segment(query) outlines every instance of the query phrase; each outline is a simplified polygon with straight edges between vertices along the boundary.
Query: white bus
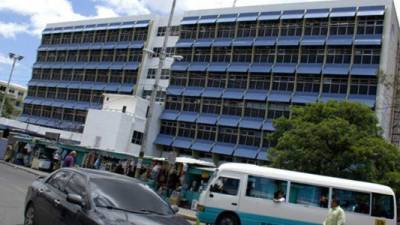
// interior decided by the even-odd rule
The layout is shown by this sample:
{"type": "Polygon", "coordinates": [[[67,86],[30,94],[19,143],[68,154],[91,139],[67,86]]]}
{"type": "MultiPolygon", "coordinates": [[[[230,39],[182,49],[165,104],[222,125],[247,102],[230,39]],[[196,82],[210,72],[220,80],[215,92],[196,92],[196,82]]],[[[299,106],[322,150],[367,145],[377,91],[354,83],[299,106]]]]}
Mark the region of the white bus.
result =
{"type": "Polygon", "coordinates": [[[396,208],[395,195],[392,189],[386,186],[370,183],[310,174],[237,163],[227,163],[220,166],[211,178],[207,187],[201,194],[198,204],[198,217],[200,221],[207,224],[226,225],[321,225],[327,214],[333,198],[337,200],[346,214],[346,225],[396,225],[396,208]]]}

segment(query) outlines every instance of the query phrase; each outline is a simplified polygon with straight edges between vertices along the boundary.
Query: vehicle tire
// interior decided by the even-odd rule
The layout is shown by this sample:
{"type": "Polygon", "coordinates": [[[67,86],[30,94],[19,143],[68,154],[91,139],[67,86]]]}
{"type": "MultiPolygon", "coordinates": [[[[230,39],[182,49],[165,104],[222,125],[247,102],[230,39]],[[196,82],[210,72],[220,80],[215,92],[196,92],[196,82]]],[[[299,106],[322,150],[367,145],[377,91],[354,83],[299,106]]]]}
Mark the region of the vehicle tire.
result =
{"type": "Polygon", "coordinates": [[[224,214],[220,216],[217,221],[216,225],[240,225],[240,222],[236,215],[230,214],[224,214]]]}
{"type": "Polygon", "coordinates": [[[24,220],[24,225],[36,225],[35,210],[35,209],[31,203],[26,210],[24,220]]]}

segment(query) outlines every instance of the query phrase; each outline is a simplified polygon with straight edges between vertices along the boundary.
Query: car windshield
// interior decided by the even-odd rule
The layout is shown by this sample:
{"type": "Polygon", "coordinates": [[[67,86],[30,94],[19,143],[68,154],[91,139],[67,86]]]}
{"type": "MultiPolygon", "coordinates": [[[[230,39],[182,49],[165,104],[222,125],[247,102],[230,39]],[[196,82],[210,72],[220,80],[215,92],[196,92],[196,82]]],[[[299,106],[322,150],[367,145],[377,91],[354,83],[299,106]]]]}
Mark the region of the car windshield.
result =
{"type": "Polygon", "coordinates": [[[91,183],[92,197],[94,202],[97,207],[106,207],[112,209],[118,209],[132,212],[153,213],[163,215],[171,215],[173,212],[168,204],[159,197],[151,188],[144,184],[126,179],[92,178],[91,183]]]}

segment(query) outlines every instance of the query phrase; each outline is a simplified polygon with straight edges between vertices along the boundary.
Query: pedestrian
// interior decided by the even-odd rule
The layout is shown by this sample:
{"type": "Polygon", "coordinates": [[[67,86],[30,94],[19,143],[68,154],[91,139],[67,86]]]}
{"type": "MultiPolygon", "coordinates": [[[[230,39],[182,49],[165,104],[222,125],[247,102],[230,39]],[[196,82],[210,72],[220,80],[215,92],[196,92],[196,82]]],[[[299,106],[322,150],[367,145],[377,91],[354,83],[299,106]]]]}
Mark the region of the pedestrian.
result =
{"type": "Polygon", "coordinates": [[[73,151],[69,153],[65,158],[63,163],[63,167],[74,167],[75,164],[76,152],[77,151],[73,151]]]}
{"type": "Polygon", "coordinates": [[[331,206],[331,210],[330,208],[328,214],[323,224],[324,225],[345,225],[345,214],[343,210],[340,206],[340,201],[334,198],[332,200],[331,206]]]}

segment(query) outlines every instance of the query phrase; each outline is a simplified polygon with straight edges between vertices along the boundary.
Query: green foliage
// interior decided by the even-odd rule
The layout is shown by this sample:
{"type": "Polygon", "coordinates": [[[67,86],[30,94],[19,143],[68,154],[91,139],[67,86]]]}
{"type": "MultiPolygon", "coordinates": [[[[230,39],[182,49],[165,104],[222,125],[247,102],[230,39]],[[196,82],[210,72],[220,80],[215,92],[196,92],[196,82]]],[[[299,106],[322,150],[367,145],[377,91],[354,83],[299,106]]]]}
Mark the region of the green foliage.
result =
{"type": "Polygon", "coordinates": [[[291,118],[279,118],[274,121],[276,132],[270,135],[271,141],[277,145],[269,151],[269,156],[272,166],[292,170],[338,177],[381,183],[391,186],[400,194],[400,154],[398,149],[380,136],[381,130],[377,125],[378,122],[374,112],[366,106],[356,103],[331,101],[327,103],[317,103],[301,107],[294,107],[291,118]]]}
{"type": "MultiPolygon", "coordinates": [[[[19,114],[19,110],[17,110],[12,102],[8,96],[5,101],[4,107],[3,110],[3,116],[7,118],[13,118],[17,115],[19,114]]],[[[0,105],[3,98],[4,94],[2,93],[0,93],[0,105]]]]}

